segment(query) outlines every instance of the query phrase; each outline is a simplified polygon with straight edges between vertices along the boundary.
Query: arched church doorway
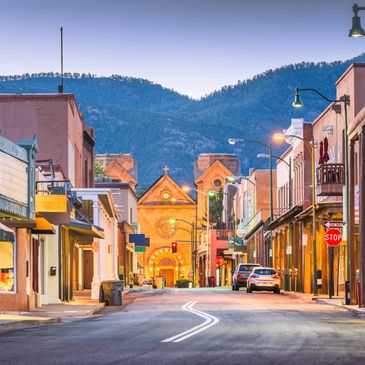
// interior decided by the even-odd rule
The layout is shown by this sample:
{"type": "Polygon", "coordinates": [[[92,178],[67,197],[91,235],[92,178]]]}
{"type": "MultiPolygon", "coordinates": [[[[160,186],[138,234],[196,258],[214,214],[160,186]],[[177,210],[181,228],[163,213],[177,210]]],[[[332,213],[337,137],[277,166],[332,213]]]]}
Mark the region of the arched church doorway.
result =
{"type": "Polygon", "coordinates": [[[171,248],[163,247],[153,252],[150,258],[149,263],[149,270],[152,276],[161,276],[165,277],[166,283],[166,287],[174,287],[177,280],[183,278],[185,273],[185,268],[182,256],[179,254],[172,253],[171,248]]]}

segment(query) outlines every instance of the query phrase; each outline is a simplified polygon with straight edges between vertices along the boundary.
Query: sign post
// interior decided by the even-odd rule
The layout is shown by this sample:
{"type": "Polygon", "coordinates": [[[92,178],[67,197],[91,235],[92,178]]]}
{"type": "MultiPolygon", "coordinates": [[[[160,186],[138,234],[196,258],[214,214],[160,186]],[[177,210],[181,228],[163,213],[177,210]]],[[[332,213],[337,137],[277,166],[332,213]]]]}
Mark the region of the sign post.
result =
{"type": "MultiPolygon", "coordinates": [[[[334,247],[337,247],[342,241],[342,233],[340,229],[336,228],[329,228],[325,233],[325,242],[327,243],[328,247],[329,269],[329,295],[330,299],[331,299],[334,293],[334,274],[333,270],[334,258],[334,247]]],[[[331,223],[333,222],[328,222],[331,223]]]]}

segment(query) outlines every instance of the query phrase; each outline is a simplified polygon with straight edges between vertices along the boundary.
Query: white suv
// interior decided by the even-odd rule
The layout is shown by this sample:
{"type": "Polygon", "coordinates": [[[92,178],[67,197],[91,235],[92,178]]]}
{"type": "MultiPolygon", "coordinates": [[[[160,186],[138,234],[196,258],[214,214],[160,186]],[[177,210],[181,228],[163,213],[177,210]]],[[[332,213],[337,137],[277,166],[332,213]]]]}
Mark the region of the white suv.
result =
{"type": "Polygon", "coordinates": [[[257,267],[259,268],[254,268],[247,281],[247,292],[252,294],[252,291],[272,291],[280,295],[280,277],[274,268],[262,267],[257,267]]]}

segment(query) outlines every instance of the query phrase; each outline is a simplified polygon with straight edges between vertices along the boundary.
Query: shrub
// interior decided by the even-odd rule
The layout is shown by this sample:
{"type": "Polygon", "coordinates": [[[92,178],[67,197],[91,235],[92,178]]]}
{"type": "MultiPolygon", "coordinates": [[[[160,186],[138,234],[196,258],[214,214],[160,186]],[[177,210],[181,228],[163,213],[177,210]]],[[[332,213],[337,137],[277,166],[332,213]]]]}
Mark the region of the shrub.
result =
{"type": "Polygon", "coordinates": [[[189,285],[190,281],[186,279],[180,279],[182,280],[177,280],[176,283],[176,287],[179,288],[189,288],[189,285]]]}

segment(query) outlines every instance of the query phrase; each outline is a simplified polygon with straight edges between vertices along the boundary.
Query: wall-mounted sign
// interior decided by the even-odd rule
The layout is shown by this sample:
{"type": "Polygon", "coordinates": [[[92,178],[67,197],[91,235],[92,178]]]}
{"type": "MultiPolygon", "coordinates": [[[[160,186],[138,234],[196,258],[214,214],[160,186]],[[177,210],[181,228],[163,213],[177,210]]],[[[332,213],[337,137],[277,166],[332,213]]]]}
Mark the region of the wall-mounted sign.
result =
{"type": "Polygon", "coordinates": [[[331,134],[333,134],[333,126],[331,125],[327,125],[323,126],[323,129],[322,129],[324,133],[331,134]]]}

